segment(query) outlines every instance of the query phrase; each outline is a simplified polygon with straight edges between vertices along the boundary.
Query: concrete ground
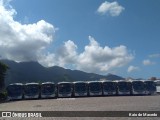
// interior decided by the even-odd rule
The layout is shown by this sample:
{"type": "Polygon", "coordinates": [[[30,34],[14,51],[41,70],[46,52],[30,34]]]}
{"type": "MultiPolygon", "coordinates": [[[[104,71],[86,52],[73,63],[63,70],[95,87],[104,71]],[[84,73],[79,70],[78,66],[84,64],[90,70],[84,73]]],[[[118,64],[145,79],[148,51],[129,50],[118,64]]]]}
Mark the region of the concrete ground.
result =
{"type": "MultiPolygon", "coordinates": [[[[0,104],[0,111],[142,111],[143,114],[143,111],[160,111],[160,98],[159,94],[154,96],[122,96],[102,97],[96,97],[76,98],[71,98],[51,99],[29,100],[14,101],[3,103],[0,104]]],[[[122,120],[130,120],[134,119],[143,120],[159,120],[160,118],[156,117],[47,117],[43,118],[0,118],[0,120],[13,120],[11,119],[20,120],[33,120],[40,120],[38,119],[47,120],[107,120],[117,120],[115,119],[122,120]]],[[[99,113],[94,113],[97,114],[99,113]]],[[[117,116],[119,115],[114,115],[117,116]]]]}

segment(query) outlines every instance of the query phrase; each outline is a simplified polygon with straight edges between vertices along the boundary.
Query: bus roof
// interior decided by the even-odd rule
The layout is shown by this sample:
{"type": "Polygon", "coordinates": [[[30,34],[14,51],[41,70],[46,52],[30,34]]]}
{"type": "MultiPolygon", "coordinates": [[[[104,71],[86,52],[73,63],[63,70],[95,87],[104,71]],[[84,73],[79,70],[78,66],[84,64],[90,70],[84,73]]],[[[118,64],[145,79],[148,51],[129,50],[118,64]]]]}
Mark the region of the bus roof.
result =
{"type": "Polygon", "coordinates": [[[9,84],[9,86],[12,85],[24,85],[21,83],[13,83],[9,84]]]}
{"type": "Polygon", "coordinates": [[[160,80],[155,80],[154,82],[158,85],[160,85],[160,80]]]}
{"type": "Polygon", "coordinates": [[[155,80],[154,82],[160,83],[160,80],[155,80]]]}
{"type": "Polygon", "coordinates": [[[72,84],[72,82],[59,82],[56,84],[67,84],[65,83],[69,84],[72,84]]]}
{"type": "Polygon", "coordinates": [[[143,82],[143,80],[133,80],[130,82],[143,82]]]}
{"type": "Polygon", "coordinates": [[[104,80],[100,82],[103,82],[101,83],[108,82],[114,82],[116,81],[108,80],[104,80]]]}
{"type": "Polygon", "coordinates": [[[143,80],[143,82],[147,82],[150,81],[151,82],[155,82],[152,80],[143,80]]]}
{"type": "Polygon", "coordinates": [[[101,81],[88,81],[88,83],[101,83],[101,81]]]}
{"type": "Polygon", "coordinates": [[[130,82],[132,81],[126,80],[117,80],[114,82],[130,82]]]}
{"type": "Polygon", "coordinates": [[[43,82],[42,85],[49,84],[56,84],[53,82],[43,82]]]}
{"type": "Polygon", "coordinates": [[[27,83],[24,85],[39,85],[39,83],[31,82],[33,83],[27,83]]]}
{"type": "Polygon", "coordinates": [[[88,83],[85,81],[77,81],[73,82],[73,84],[78,83],[88,83]]]}

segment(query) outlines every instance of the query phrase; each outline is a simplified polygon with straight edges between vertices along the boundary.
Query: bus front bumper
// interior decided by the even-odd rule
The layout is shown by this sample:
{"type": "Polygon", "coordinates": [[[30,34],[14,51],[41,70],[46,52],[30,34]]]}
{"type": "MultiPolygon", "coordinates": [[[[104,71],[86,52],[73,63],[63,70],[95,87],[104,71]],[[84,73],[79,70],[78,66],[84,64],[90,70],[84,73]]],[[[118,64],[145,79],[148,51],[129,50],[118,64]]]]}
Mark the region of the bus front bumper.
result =
{"type": "Polygon", "coordinates": [[[58,97],[71,97],[73,95],[71,94],[58,94],[58,97]]]}
{"type": "Polygon", "coordinates": [[[89,92],[89,96],[101,96],[102,94],[102,92],[89,92]]]}
{"type": "Polygon", "coordinates": [[[118,95],[130,95],[130,92],[120,92],[119,90],[118,95]]]}
{"type": "Polygon", "coordinates": [[[8,100],[19,100],[23,99],[23,96],[19,96],[13,97],[8,96],[8,100]]]}
{"type": "Polygon", "coordinates": [[[147,93],[144,91],[133,91],[133,93],[131,94],[136,95],[145,95],[147,93]]]}
{"type": "Polygon", "coordinates": [[[57,96],[54,94],[49,95],[41,94],[41,98],[53,98],[57,96]]]}
{"type": "Polygon", "coordinates": [[[146,91],[145,94],[148,95],[152,95],[156,94],[156,91],[146,91]]]}
{"type": "Polygon", "coordinates": [[[87,96],[87,93],[74,93],[74,96],[78,97],[79,96],[87,96]]]}
{"type": "Polygon", "coordinates": [[[104,91],[103,95],[116,95],[116,92],[106,92],[104,91]]]}
{"type": "Polygon", "coordinates": [[[38,99],[39,97],[39,95],[35,95],[31,96],[29,95],[24,95],[24,99],[38,99]]]}

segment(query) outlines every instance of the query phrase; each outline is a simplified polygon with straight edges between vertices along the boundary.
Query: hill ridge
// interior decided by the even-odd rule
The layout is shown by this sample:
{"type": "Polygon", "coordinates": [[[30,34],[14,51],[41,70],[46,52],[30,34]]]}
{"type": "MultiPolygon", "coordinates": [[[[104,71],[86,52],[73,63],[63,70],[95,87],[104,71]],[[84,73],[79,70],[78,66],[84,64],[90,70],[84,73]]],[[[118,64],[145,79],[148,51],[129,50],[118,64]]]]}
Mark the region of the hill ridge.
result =
{"type": "Polygon", "coordinates": [[[41,82],[51,81],[56,83],[62,81],[71,81],[69,82],[78,81],[99,80],[101,79],[116,80],[125,79],[121,77],[116,75],[111,74],[105,75],[101,75],[93,73],[87,73],[83,71],[77,70],[66,69],[62,67],[56,66],[48,67],[48,68],[43,66],[37,62],[33,61],[29,62],[20,62],[18,63],[13,61],[7,60],[0,60],[2,62],[8,65],[10,69],[7,72],[7,74],[5,80],[6,85],[17,82],[25,83],[30,82],[38,82],[43,83],[41,82]]]}

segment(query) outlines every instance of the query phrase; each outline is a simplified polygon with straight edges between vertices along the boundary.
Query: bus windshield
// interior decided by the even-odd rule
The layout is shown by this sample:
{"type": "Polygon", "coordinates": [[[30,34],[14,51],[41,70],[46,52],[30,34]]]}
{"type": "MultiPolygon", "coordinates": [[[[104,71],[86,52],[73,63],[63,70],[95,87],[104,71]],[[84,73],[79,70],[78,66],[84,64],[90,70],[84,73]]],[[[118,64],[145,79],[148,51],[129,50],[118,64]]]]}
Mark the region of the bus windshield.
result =
{"type": "Polygon", "coordinates": [[[154,82],[152,81],[145,81],[145,85],[147,90],[154,90],[155,91],[156,90],[156,86],[154,82]]]}
{"type": "Polygon", "coordinates": [[[26,85],[25,88],[25,93],[30,95],[34,95],[39,93],[39,85],[26,85]]]}
{"type": "Polygon", "coordinates": [[[101,83],[97,82],[93,83],[90,83],[89,85],[90,91],[101,91],[101,83]]]}
{"type": "Polygon", "coordinates": [[[145,87],[143,82],[141,81],[134,81],[133,83],[132,81],[133,88],[136,90],[144,90],[145,87]]]}
{"type": "Polygon", "coordinates": [[[66,93],[71,92],[71,84],[67,83],[63,84],[59,84],[58,86],[60,94],[61,93],[66,92],[66,93]]]}
{"type": "Polygon", "coordinates": [[[18,96],[22,94],[23,91],[23,87],[20,85],[10,85],[9,87],[8,85],[7,92],[8,90],[8,95],[10,96],[14,96],[12,97],[17,96],[18,96]]]}
{"type": "Polygon", "coordinates": [[[87,90],[87,88],[86,83],[76,83],[75,86],[75,91],[78,92],[86,92],[87,90]]]}
{"type": "Polygon", "coordinates": [[[116,89],[116,83],[112,82],[104,82],[103,85],[104,91],[115,91],[116,89]]]}
{"type": "Polygon", "coordinates": [[[44,94],[53,93],[55,92],[55,85],[53,84],[43,84],[41,88],[41,92],[44,94]]]}
{"type": "Polygon", "coordinates": [[[118,85],[119,91],[129,91],[130,89],[130,83],[128,82],[118,82],[118,85]]]}

